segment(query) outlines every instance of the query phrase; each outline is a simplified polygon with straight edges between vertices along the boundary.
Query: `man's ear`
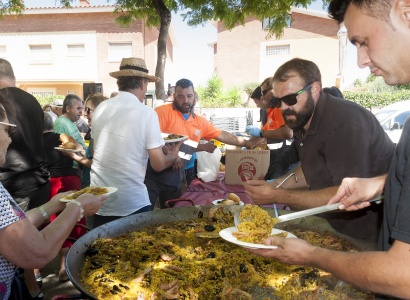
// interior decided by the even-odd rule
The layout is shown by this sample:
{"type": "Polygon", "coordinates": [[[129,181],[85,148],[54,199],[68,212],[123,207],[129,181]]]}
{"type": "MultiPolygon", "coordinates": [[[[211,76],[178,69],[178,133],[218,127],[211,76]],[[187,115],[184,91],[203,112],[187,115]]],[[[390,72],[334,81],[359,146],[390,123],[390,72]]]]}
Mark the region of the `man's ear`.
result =
{"type": "Polygon", "coordinates": [[[404,22],[410,27],[410,0],[397,0],[393,7],[393,10],[395,10],[399,13],[400,17],[400,19],[404,22]]]}
{"type": "Polygon", "coordinates": [[[319,95],[321,91],[321,87],[320,83],[316,81],[316,82],[313,83],[311,89],[312,93],[314,96],[318,96],[319,95]]]}

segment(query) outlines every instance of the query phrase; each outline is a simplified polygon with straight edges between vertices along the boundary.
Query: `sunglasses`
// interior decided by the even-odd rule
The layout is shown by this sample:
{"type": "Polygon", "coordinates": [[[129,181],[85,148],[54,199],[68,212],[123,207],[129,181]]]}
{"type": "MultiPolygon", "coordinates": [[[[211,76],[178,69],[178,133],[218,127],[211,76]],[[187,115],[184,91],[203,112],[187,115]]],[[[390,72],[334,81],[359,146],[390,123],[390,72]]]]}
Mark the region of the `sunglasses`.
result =
{"type": "Polygon", "coordinates": [[[271,107],[281,108],[281,102],[284,102],[286,105],[291,106],[295,105],[297,102],[297,96],[298,96],[309,89],[312,85],[314,83],[311,83],[309,84],[297,92],[296,93],[290,94],[280,98],[272,97],[270,101],[271,101],[271,107]]]}
{"type": "Polygon", "coordinates": [[[16,129],[16,126],[18,125],[2,122],[0,122],[0,124],[7,126],[7,132],[10,138],[13,135],[16,129]]]}
{"type": "Polygon", "coordinates": [[[91,107],[86,107],[84,110],[86,114],[88,114],[94,111],[94,109],[89,108],[91,107]]]}
{"type": "Polygon", "coordinates": [[[266,89],[262,91],[261,90],[261,95],[264,96],[272,90],[272,88],[267,88],[269,89],[266,89]]]}

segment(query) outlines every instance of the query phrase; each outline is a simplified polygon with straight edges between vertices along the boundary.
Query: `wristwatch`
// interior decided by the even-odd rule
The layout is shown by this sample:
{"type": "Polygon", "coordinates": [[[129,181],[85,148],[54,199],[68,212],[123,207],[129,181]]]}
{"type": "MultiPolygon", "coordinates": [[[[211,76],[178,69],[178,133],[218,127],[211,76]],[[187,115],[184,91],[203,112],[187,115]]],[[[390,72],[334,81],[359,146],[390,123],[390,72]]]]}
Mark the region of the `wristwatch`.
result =
{"type": "Polygon", "coordinates": [[[262,129],[260,132],[260,136],[262,139],[264,131],[262,129]]]}

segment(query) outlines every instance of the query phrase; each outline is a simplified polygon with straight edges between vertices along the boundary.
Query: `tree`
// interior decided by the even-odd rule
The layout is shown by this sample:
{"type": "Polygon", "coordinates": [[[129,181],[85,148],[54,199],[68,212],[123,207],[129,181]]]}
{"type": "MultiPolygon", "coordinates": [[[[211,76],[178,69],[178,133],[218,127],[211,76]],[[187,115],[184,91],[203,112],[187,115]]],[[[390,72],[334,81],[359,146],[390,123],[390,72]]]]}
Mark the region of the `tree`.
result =
{"type": "MultiPolygon", "coordinates": [[[[115,13],[121,13],[116,20],[121,24],[126,25],[138,20],[145,19],[147,27],[159,26],[157,65],[155,75],[163,80],[156,83],[156,95],[158,99],[166,98],[163,79],[166,60],[166,44],[168,36],[168,32],[171,22],[171,12],[176,12],[180,10],[186,11],[182,16],[189,26],[196,26],[212,20],[220,20],[227,29],[231,29],[240,24],[244,25],[246,17],[255,17],[261,20],[268,18],[270,19],[269,26],[267,30],[267,38],[274,36],[279,37],[283,34],[283,30],[286,26],[289,15],[290,7],[306,7],[314,1],[312,0],[223,0],[218,1],[212,0],[115,0],[116,4],[115,13]]],[[[12,0],[7,2],[0,1],[0,15],[4,14],[21,13],[25,8],[23,0],[12,0]]],[[[60,0],[61,5],[68,8],[74,0],[60,0]]],[[[322,0],[323,8],[331,0],[322,0]]]]}

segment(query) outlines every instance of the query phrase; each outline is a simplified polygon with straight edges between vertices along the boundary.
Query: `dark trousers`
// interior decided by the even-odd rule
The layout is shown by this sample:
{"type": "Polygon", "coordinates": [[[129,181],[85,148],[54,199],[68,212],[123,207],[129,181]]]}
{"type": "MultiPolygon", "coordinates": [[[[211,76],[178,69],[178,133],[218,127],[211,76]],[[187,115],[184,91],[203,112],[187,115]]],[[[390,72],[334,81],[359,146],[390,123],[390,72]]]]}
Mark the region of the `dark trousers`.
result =
{"type": "Polygon", "coordinates": [[[151,211],[150,205],[148,205],[126,216],[104,216],[95,214],[93,217],[93,228],[95,228],[109,222],[122,218],[136,214],[140,213],[147,212],[151,211]]]}
{"type": "Polygon", "coordinates": [[[146,178],[144,182],[147,188],[151,204],[151,210],[153,210],[156,204],[157,198],[159,201],[160,209],[167,208],[165,205],[166,201],[173,199],[177,199],[181,197],[182,193],[181,186],[174,186],[165,184],[148,178],[146,178]]]}

